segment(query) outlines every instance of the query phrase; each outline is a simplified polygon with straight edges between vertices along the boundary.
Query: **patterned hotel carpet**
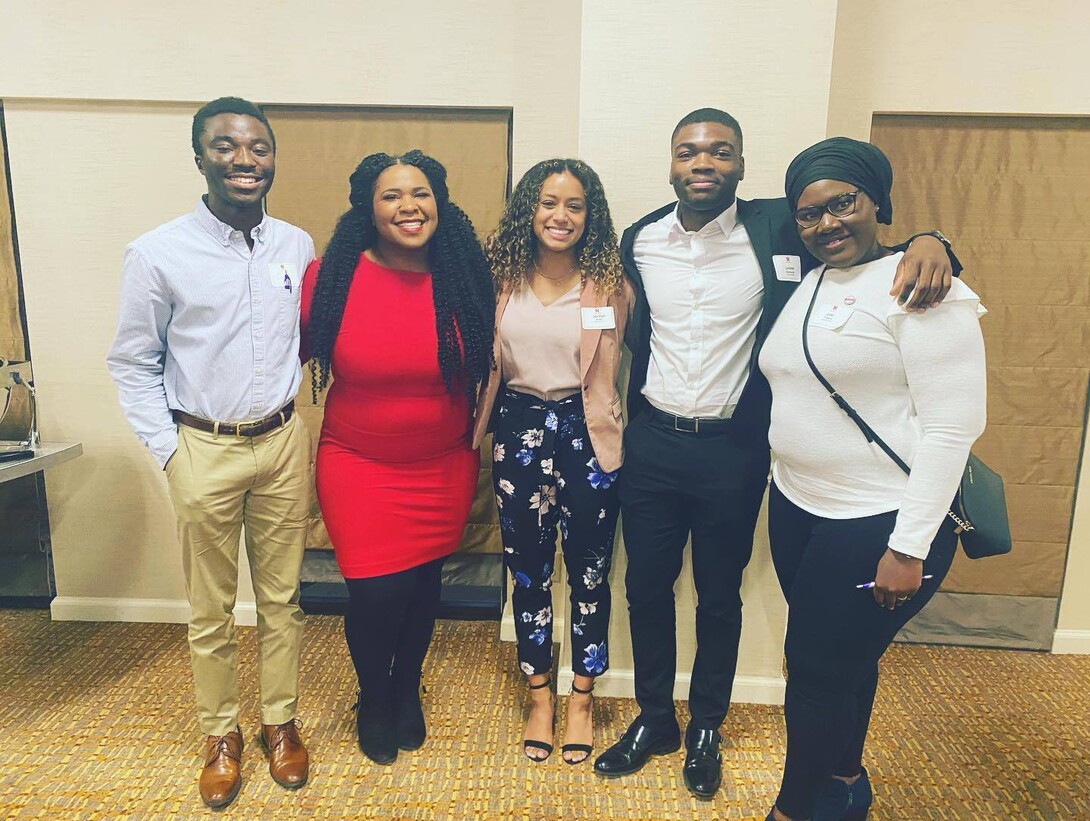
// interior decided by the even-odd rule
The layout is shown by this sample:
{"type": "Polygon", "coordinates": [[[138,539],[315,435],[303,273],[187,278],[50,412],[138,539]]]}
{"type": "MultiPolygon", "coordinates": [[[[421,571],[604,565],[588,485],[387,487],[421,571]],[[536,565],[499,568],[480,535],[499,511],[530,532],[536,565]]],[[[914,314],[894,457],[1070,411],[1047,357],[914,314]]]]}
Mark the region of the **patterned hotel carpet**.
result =
{"type": "MultiPolygon", "coordinates": [[[[355,690],[336,617],[308,617],[303,659],[301,716],[314,761],[310,785],[293,795],[273,785],[253,738],[256,725],[255,631],[242,630],[243,727],[247,742],[242,793],[223,818],[542,819],[762,819],[774,797],[783,751],[782,709],[736,704],[725,726],[725,790],[711,803],[696,802],[680,782],[681,753],[655,760],[639,773],[621,780],[600,781],[588,766],[566,767],[556,754],[542,766],[524,761],[519,750],[523,691],[515,674],[514,646],[499,643],[495,622],[442,622],[426,671],[430,736],[425,747],[382,769],[367,762],[355,747],[349,706],[355,690]]],[[[24,819],[209,818],[195,791],[201,743],[191,715],[191,684],[183,625],[51,622],[43,611],[0,611],[0,731],[0,817],[24,819]]],[[[1090,819],[1090,658],[1012,652],[897,646],[888,653],[867,759],[878,797],[871,819],[1090,819]]],[[[598,703],[598,740],[614,739],[634,713],[633,701],[604,699],[598,703]]]]}

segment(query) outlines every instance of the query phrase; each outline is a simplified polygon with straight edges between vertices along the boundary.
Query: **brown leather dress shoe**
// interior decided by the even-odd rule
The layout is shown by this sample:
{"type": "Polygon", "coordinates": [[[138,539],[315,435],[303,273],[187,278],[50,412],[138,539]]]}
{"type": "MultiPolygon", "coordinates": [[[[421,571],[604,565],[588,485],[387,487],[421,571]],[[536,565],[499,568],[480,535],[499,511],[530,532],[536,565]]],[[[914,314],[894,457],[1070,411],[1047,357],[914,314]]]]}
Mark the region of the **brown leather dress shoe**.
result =
{"type": "Polygon", "coordinates": [[[243,747],[243,739],[240,731],[236,726],[236,730],[222,736],[207,735],[205,746],[205,763],[199,778],[199,789],[202,799],[207,806],[214,808],[221,808],[231,803],[238,794],[241,784],[241,758],[243,747]]]}
{"type": "Polygon", "coordinates": [[[308,780],[309,757],[298,731],[300,724],[297,719],[278,725],[263,725],[259,740],[269,759],[269,772],[274,781],[281,786],[288,789],[296,789],[303,786],[308,780]]]}

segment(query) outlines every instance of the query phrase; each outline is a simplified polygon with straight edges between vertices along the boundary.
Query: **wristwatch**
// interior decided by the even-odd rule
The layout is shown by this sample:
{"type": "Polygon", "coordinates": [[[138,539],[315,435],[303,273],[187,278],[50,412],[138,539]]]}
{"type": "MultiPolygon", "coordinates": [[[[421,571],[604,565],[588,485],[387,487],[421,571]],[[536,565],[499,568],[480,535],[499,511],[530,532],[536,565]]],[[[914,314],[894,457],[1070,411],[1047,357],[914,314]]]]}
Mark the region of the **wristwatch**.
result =
{"type": "Polygon", "coordinates": [[[905,245],[906,247],[916,239],[923,236],[931,236],[937,239],[944,245],[948,252],[952,250],[952,244],[950,240],[938,230],[933,230],[931,231],[923,232],[913,235],[906,241],[905,245]]]}

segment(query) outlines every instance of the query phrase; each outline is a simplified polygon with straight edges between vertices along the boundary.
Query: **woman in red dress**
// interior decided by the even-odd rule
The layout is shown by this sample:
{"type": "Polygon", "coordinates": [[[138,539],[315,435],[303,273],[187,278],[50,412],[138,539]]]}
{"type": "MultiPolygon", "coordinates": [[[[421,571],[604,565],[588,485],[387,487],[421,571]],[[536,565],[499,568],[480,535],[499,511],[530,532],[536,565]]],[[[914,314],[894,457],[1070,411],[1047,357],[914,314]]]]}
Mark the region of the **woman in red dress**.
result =
{"type": "Polygon", "coordinates": [[[316,463],[317,492],[325,524],[350,596],[343,629],[358,679],[357,729],[360,749],[377,764],[392,763],[399,750],[418,749],[427,737],[419,697],[420,676],[439,605],[442,561],[457,548],[468,516],[479,470],[479,455],[470,445],[469,431],[475,394],[491,363],[494,297],[488,266],[467,216],[449,199],[444,167],[415,149],[400,157],[376,153],[365,158],[351,176],[350,210],[342,216],[324,255],[305,272],[302,299],[303,356],[310,355],[314,396],[330,382],[316,463]]]}

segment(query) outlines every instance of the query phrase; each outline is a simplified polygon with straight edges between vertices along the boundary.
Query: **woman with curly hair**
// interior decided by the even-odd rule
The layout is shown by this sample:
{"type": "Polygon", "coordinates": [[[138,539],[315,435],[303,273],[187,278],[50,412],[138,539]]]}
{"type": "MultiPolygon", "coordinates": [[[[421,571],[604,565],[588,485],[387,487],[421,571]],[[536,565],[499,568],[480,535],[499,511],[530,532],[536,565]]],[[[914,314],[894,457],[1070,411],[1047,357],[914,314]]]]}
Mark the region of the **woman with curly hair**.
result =
{"type": "Polygon", "coordinates": [[[492,352],[494,295],[487,264],[468,218],[449,198],[444,167],[416,149],[398,157],[380,153],[365,157],[350,177],[350,208],[340,219],[323,258],[308,267],[302,288],[303,357],[310,357],[314,397],[330,382],[316,462],[317,500],[350,596],[343,629],[358,679],[357,728],[360,749],[375,763],[390,764],[401,750],[413,750],[424,744],[426,727],[419,696],[421,669],[431,638],[440,597],[442,562],[456,549],[467,520],[479,470],[478,452],[468,442],[472,409],[478,387],[488,373],[492,352]]]}
{"type": "Polygon", "coordinates": [[[520,180],[495,232],[485,242],[498,295],[495,319],[494,365],[478,405],[473,444],[479,444],[493,422],[493,473],[506,561],[514,580],[513,600],[520,666],[528,678],[532,702],[522,746],[531,761],[542,761],[551,754],[555,712],[550,683],[553,614],[550,591],[557,527],[569,578],[574,681],[568,704],[563,759],[571,765],[585,761],[593,748],[592,693],[594,679],[608,668],[606,636],[610,610],[608,576],[619,506],[615,484],[622,459],[621,400],[616,386],[624,329],[633,301],[633,292],[622,272],[614,229],[600,179],[585,163],[567,158],[539,162],[520,180]]]}

